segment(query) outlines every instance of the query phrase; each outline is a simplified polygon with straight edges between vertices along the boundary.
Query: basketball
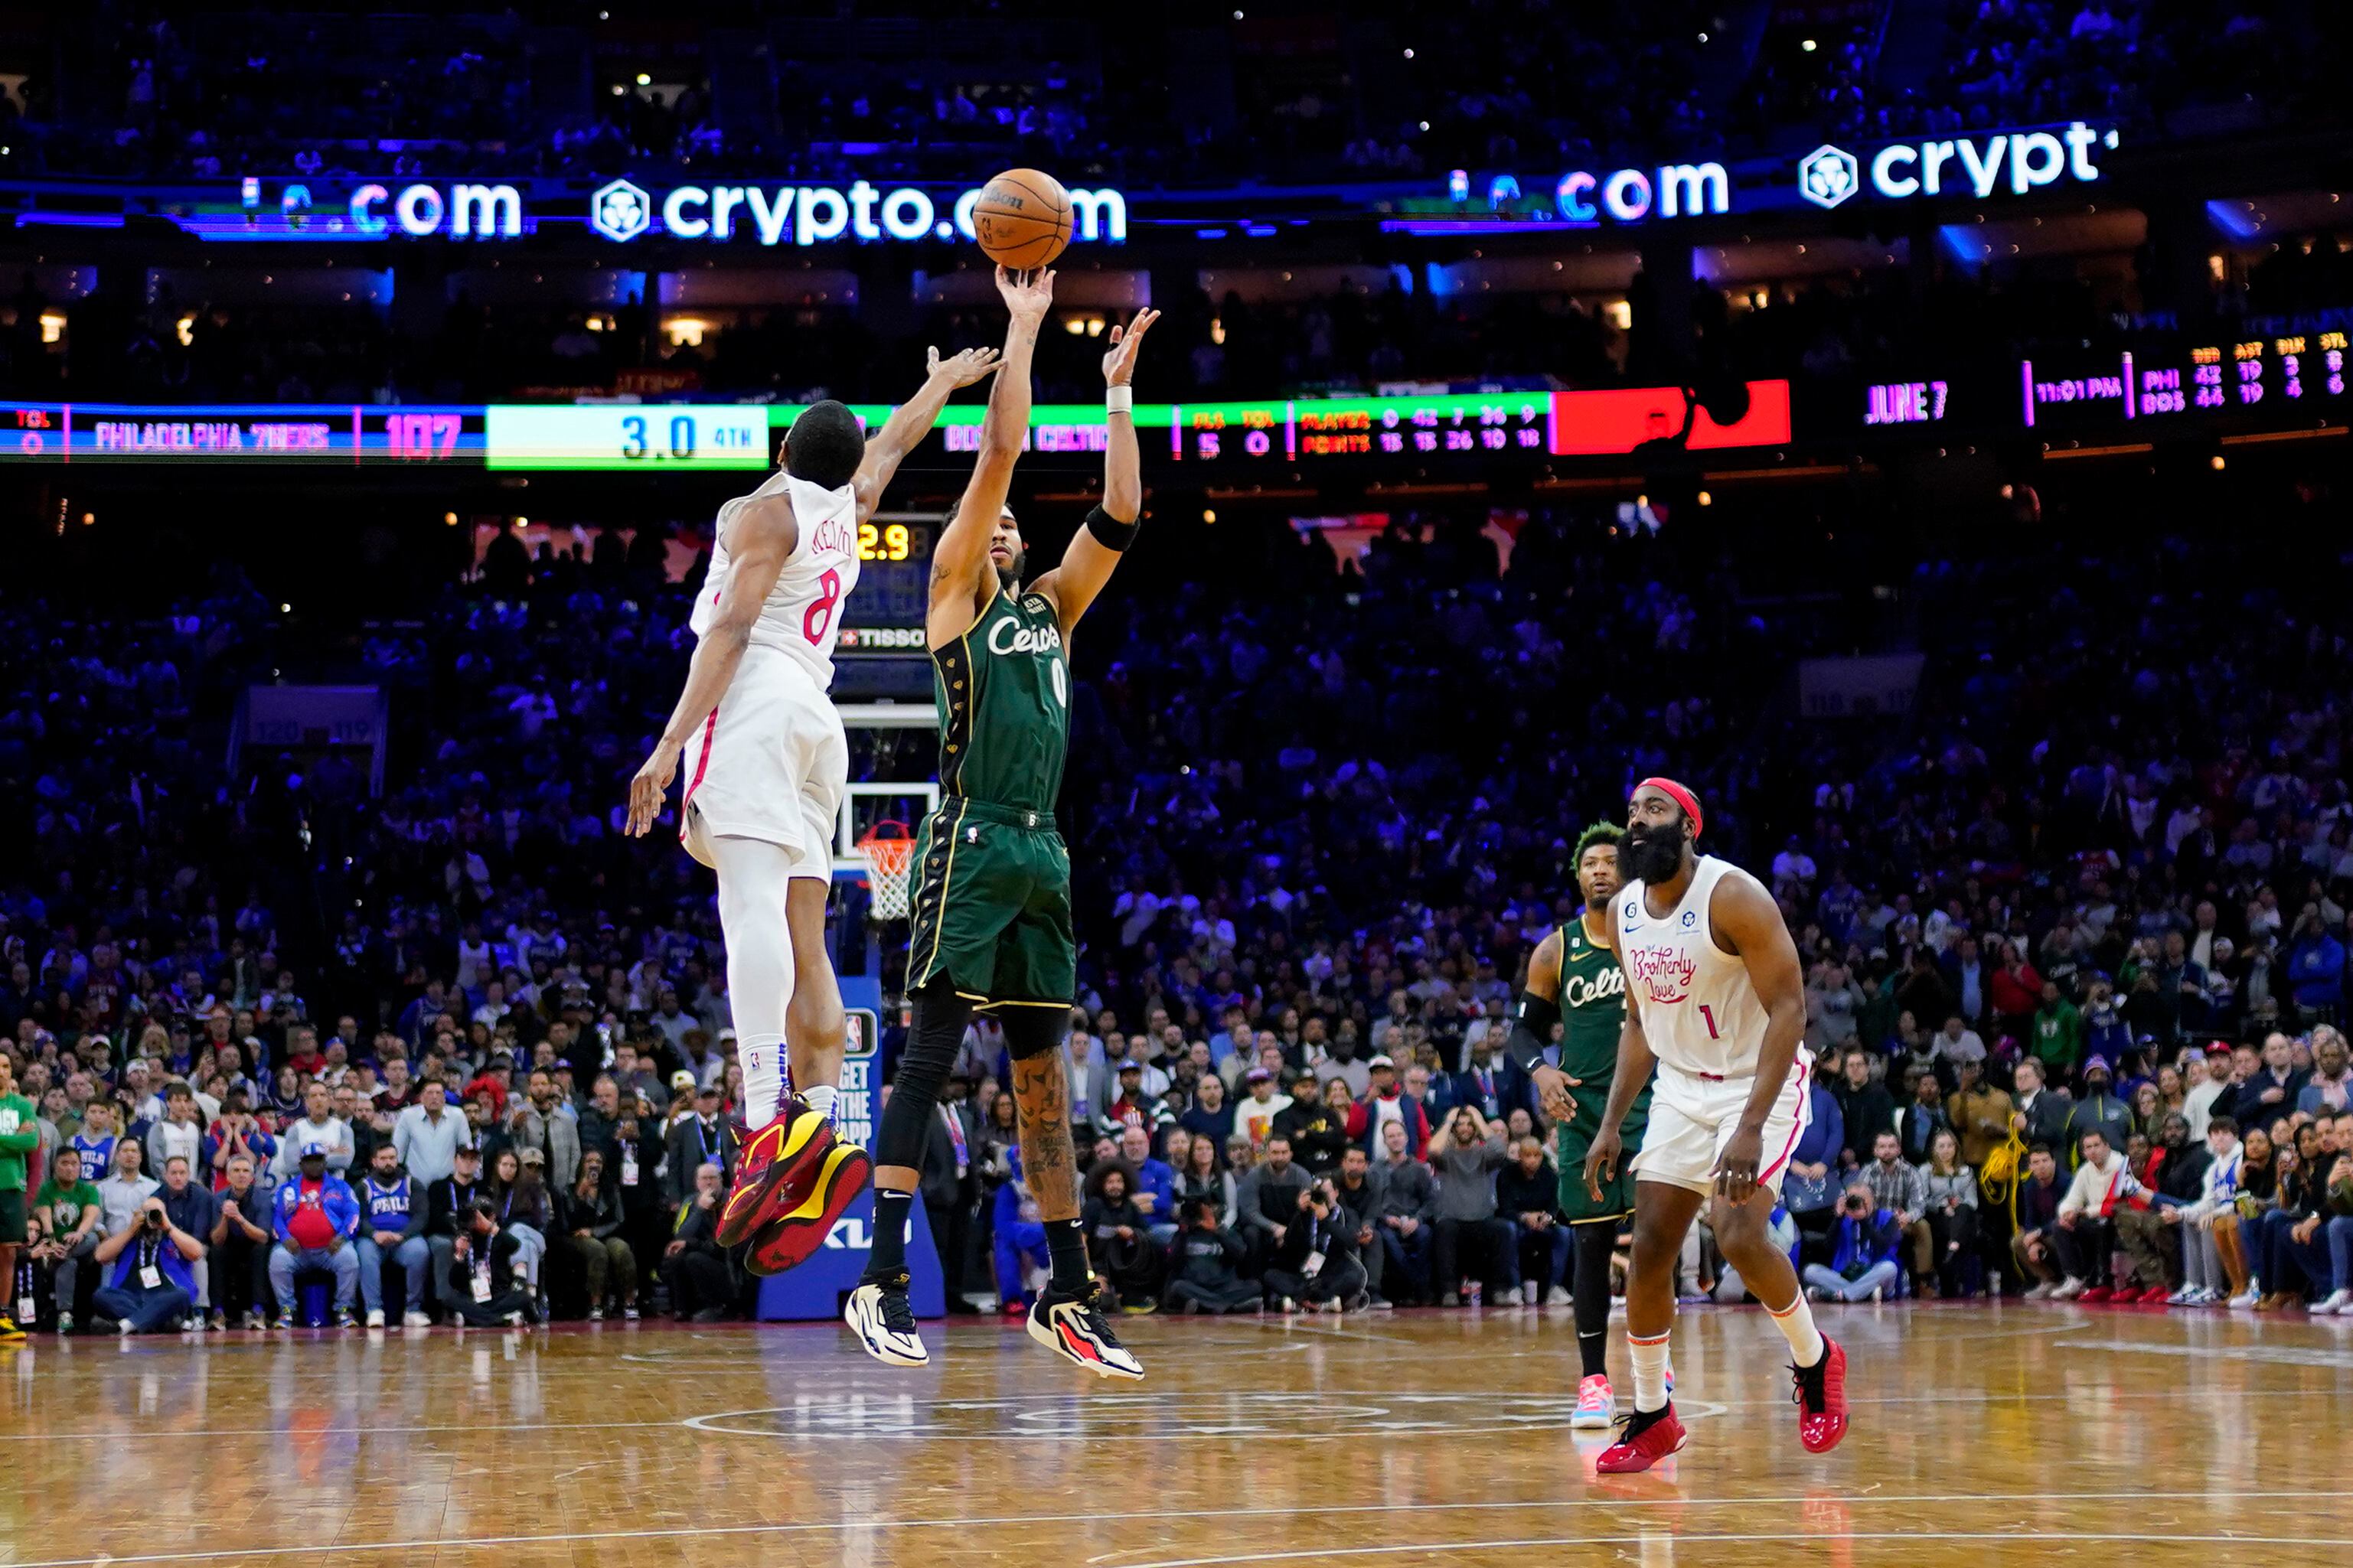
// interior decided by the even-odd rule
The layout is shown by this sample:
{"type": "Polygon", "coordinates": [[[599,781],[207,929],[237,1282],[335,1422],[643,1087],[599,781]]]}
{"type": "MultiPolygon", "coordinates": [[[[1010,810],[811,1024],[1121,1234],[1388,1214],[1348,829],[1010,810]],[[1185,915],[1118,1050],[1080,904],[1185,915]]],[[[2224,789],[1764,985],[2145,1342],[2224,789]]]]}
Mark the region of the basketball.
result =
{"type": "Polygon", "coordinates": [[[987,181],[972,210],[973,226],[981,249],[994,263],[1018,271],[1039,268],[1057,258],[1071,237],[1071,202],[1063,185],[1051,175],[1027,167],[1002,173],[987,181]]]}

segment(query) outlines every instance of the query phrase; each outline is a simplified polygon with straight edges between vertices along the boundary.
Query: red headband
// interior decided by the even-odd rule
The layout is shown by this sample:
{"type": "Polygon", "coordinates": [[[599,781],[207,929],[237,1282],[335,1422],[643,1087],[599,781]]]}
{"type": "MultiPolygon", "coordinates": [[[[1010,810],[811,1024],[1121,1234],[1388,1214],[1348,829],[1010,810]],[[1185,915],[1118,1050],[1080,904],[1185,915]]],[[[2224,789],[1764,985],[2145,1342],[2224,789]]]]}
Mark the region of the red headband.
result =
{"type": "Polygon", "coordinates": [[[1695,795],[1681,784],[1662,776],[1652,776],[1643,780],[1635,786],[1638,791],[1644,787],[1655,787],[1673,800],[1691,819],[1694,839],[1704,828],[1704,816],[1695,795]]]}

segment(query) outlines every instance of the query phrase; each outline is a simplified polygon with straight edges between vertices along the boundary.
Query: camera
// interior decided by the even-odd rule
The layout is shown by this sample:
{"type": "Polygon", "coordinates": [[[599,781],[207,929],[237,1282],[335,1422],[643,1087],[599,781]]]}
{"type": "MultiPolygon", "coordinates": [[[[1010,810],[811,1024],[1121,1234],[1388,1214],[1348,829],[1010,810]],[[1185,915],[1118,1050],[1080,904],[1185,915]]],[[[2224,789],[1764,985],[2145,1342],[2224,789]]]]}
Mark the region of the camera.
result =
{"type": "Polygon", "coordinates": [[[166,1215],[160,1208],[147,1210],[145,1214],[145,1223],[150,1229],[161,1229],[166,1225],[166,1215]]]}
{"type": "Polygon", "coordinates": [[[1862,1196],[1851,1194],[1845,1201],[1844,1205],[1848,1213],[1860,1216],[1868,1215],[1871,1211],[1871,1202],[1862,1196]]]}

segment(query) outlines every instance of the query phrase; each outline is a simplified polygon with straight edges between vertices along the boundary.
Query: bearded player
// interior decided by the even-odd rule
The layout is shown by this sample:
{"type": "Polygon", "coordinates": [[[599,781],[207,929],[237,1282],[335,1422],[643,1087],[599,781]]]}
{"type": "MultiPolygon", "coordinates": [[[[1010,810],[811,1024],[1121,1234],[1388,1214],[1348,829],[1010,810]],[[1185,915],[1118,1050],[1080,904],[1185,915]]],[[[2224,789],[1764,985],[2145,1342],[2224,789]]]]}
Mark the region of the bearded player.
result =
{"type": "Polygon", "coordinates": [[[1631,879],[1608,904],[1603,934],[1625,972],[1629,1004],[1608,1101],[1583,1162],[1588,1194],[1599,1204],[1620,1164],[1623,1123],[1656,1065],[1658,1077],[1640,1152],[1630,1163],[1636,1180],[1634,1239],[1627,1293],[1627,1331],[1635,1384],[1633,1410],[1596,1465],[1605,1474],[1644,1470],[1681,1448],[1687,1436],[1669,1400],[1666,1369],[1674,1310],[1673,1271],[1683,1238],[1712,1194],[1714,1236],[1727,1262],[1768,1310],[1791,1349],[1802,1446],[1821,1454],[1837,1446],[1847,1427],[1843,1350],[1820,1334],[1789,1259],[1771,1240],[1766,1225],[1793,1149],[1810,1120],[1808,1086],[1813,1059],[1800,1041],[1806,1015],[1797,952],[1772,896],[1750,873],[1695,851],[1704,819],[1697,797],[1675,781],[1652,777],[1632,791],[1623,853],[1631,879]]]}
{"type": "MultiPolygon", "coordinates": [[[[1608,941],[1609,905],[1620,886],[1620,858],[1624,829],[1602,822],[1588,828],[1576,842],[1575,872],[1585,903],[1578,916],[1544,937],[1531,957],[1507,1052],[1535,1086],[1546,1111],[1556,1122],[1560,1205],[1569,1220],[1574,1244],[1571,1289],[1582,1373],[1571,1426],[1579,1428],[1607,1427],[1615,1419],[1615,1401],[1606,1365],[1611,1265],[1618,1226],[1635,1208],[1631,1174],[1620,1171],[1603,1183],[1599,1195],[1588,1192],[1582,1171],[1588,1145],[1600,1124],[1613,1082],[1626,1008],[1625,976],[1608,941]],[[1556,1025],[1562,1029],[1556,1067],[1543,1056],[1556,1025]]],[[[1620,1136],[1640,1140],[1651,1093],[1645,1081],[1630,1102],[1620,1136]]]]}
{"type": "Polygon", "coordinates": [[[876,1140],[874,1239],[868,1269],[846,1303],[844,1318],[869,1353],[889,1364],[917,1367],[929,1362],[909,1303],[904,1233],[935,1100],[976,1009],[999,1017],[1012,1064],[1022,1168],[1047,1231],[1051,1279],[1028,1316],[1030,1338],[1098,1376],[1140,1378],[1144,1372],[1100,1315],[1082,1228],[1064,1042],[1076,986],[1068,856],[1053,816],[1068,746],[1070,636],[1135,537],[1143,497],[1130,384],[1138,347],[1157,313],[1147,310],[1113,335],[1104,361],[1108,435],[1104,498],[1067,547],[1059,564],[1022,587],[1024,541],[1005,502],[1029,420],[1031,351],[1052,294],[1052,272],[1020,279],[1000,268],[997,279],[1013,316],[972,479],[934,550],[926,623],[942,734],[942,802],[919,830],[906,983],[913,1020],[876,1140]]]}
{"type": "Polygon", "coordinates": [[[826,400],[803,410],[787,431],[782,470],[719,510],[709,571],[689,620],[698,640],[682,692],[656,748],[630,784],[628,832],[648,833],[690,743],[695,755],[681,809],[681,837],[691,855],[715,871],[730,992],[744,1085],[745,1142],[717,1230],[723,1247],[754,1240],[746,1263],[754,1273],[776,1273],[809,1257],[863,1184],[871,1163],[866,1152],[835,1138],[833,1115],[846,1041],[843,1006],[823,942],[835,823],[848,779],[844,728],[828,694],[842,605],[859,578],[858,537],[903,458],[926,436],[951,393],[996,369],[996,351],[970,350],[944,360],[933,349],[925,383],[870,442],[847,405],[826,400]]]}

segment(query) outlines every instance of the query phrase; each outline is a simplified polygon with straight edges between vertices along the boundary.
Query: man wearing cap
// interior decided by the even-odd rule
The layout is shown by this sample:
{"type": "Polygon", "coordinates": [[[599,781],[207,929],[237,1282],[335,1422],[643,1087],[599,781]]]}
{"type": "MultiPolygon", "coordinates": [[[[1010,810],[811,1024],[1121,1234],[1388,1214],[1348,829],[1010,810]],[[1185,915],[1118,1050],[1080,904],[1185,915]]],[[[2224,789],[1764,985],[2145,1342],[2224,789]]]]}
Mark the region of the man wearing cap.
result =
{"type": "Polygon", "coordinates": [[[1235,1132],[1249,1138],[1254,1150],[1262,1151],[1274,1131],[1275,1118],[1291,1106],[1291,1097],[1276,1093],[1272,1072],[1262,1065],[1250,1068],[1244,1075],[1245,1096],[1235,1107],[1233,1124],[1235,1132]]]}
{"type": "Polygon", "coordinates": [[[692,1115],[681,1118],[670,1127],[667,1142],[666,1163],[670,1190],[670,1206],[675,1215],[697,1197],[697,1172],[706,1164],[717,1167],[723,1178],[730,1176],[737,1163],[740,1142],[733,1124],[720,1113],[720,1093],[715,1086],[703,1086],[698,1089],[692,1115]]]}
{"type": "Polygon", "coordinates": [[[300,1146],[296,1173],[278,1188],[273,1211],[273,1232],[276,1241],[269,1255],[269,1276],[280,1307],[275,1326],[286,1330],[295,1325],[295,1276],[301,1269],[331,1270],[335,1277],[335,1327],[355,1327],[353,1304],[359,1279],[359,1259],[353,1245],[362,1213],[357,1199],[342,1177],[330,1172],[328,1144],[314,1138],[300,1146]]]}
{"type": "Polygon", "coordinates": [[[2111,1068],[2105,1058],[2095,1053],[2084,1061],[2082,1073],[2084,1092],[2070,1110],[2066,1124],[2065,1144],[2079,1165],[2084,1155],[2081,1142],[2087,1131],[2099,1131],[2108,1150],[2122,1152],[2131,1129],[2131,1113],[2128,1106],[2111,1090],[2111,1068]]]}
{"type": "Polygon", "coordinates": [[[1368,1090],[1353,1108],[1347,1125],[1348,1137],[1365,1149],[1368,1159],[1377,1163],[1386,1159],[1384,1128],[1394,1121],[1405,1127],[1409,1149],[1418,1153],[1428,1145],[1429,1120],[1421,1102],[1405,1095],[1393,1058],[1385,1053],[1374,1056],[1367,1064],[1369,1075],[1368,1090]]]}
{"type": "Polygon", "coordinates": [[[430,1274],[439,1301],[454,1314],[456,1302],[448,1281],[456,1232],[482,1192],[480,1181],[480,1152],[475,1146],[460,1145],[454,1151],[452,1173],[425,1185],[426,1216],[423,1231],[428,1249],[430,1274]]]}

